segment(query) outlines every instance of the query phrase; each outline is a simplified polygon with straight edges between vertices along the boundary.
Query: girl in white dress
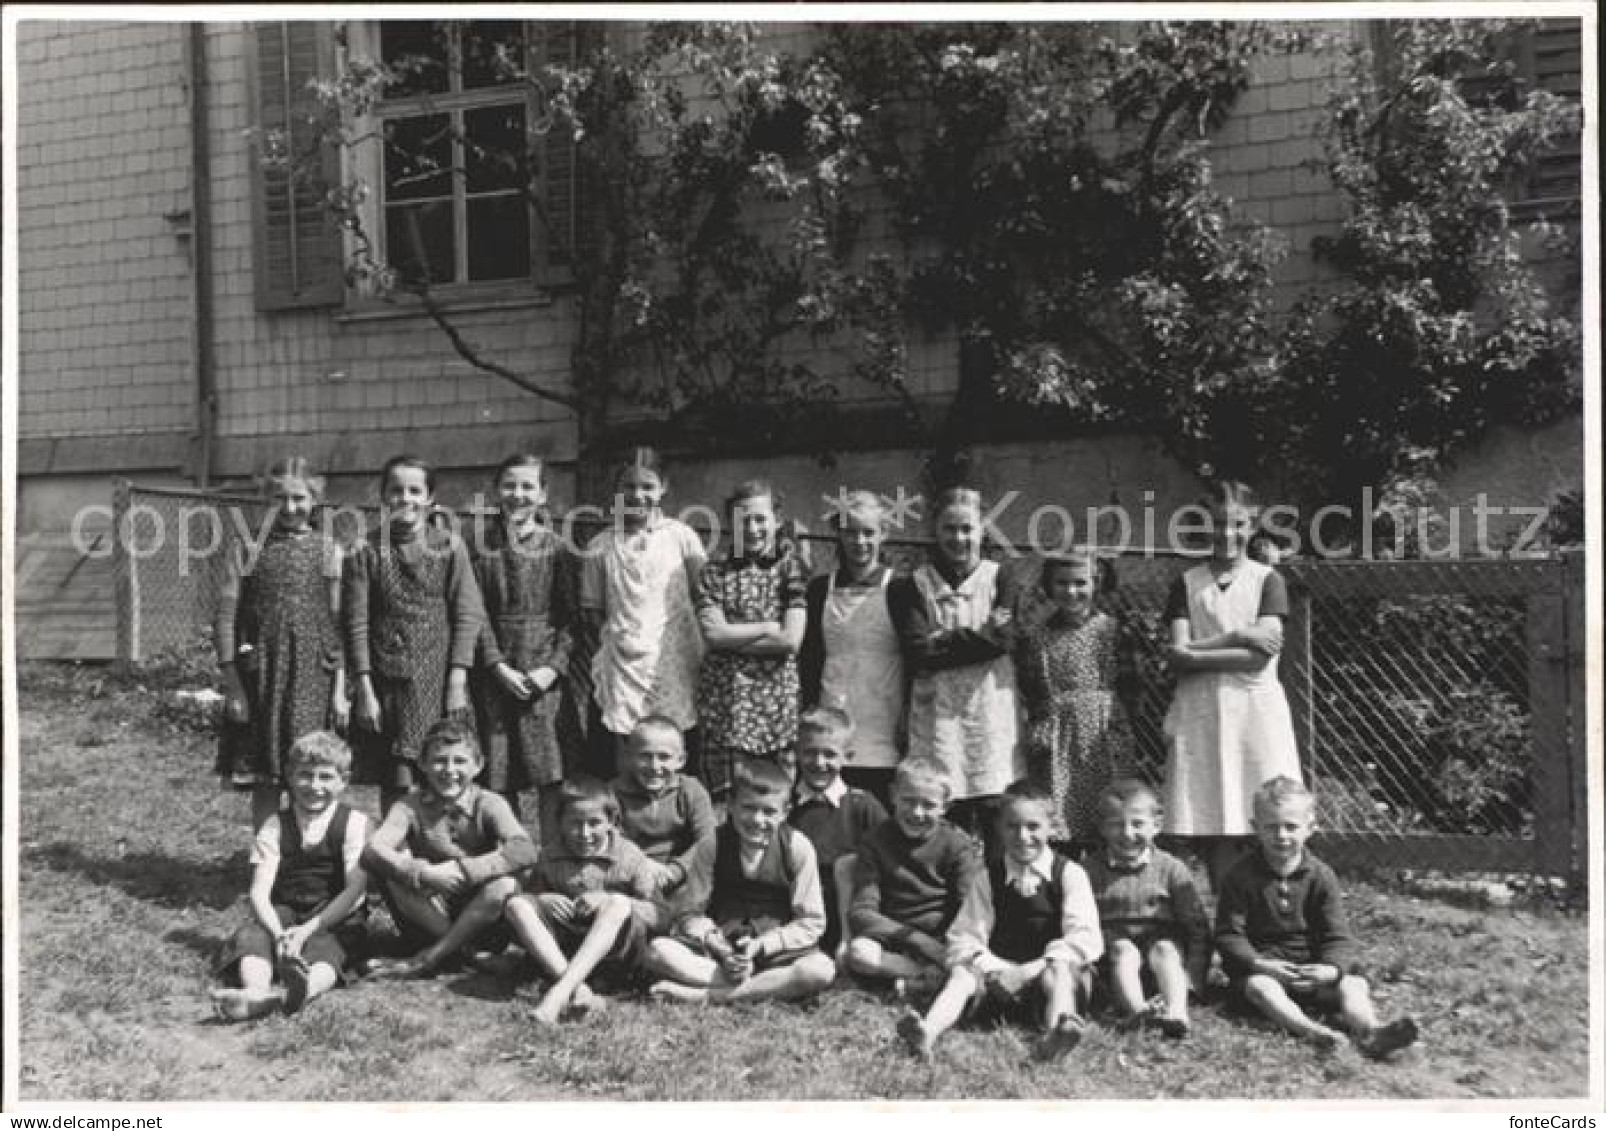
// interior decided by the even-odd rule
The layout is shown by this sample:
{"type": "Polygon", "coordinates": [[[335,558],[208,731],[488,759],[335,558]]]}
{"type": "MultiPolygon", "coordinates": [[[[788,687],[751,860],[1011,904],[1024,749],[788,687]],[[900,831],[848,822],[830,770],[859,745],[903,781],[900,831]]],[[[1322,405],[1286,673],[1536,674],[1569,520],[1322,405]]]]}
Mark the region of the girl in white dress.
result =
{"type": "MultiPolygon", "coordinates": [[[[647,715],[664,715],[685,733],[697,724],[695,698],[703,645],[694,610],[694,588],[707,559],[704,547],[694,530],[659,509],[668,484],[660,457],[651,448],[638,448],[615,475],[615,524],[594,537],[584,550],[580,604],[590,617],[598,645],[591,664],[594,704],[589,730],[586,772],[607,782],[615,776],[617,744],[647,715]]],[[[688,751],[695,746],[688,734],[688,751]]]]}
{"type": "Polygon", "coordinates": [[[1249,487],[1231,481],[1218,486],[1204,503],[1210,514],[1212,557],[1186,571],[1173,585],[1164,613],[1170,627],[1168,658],[1178,678],[1175,696],[1163,724],[1169,752],[1164,801],[1169,833],[1202,840],[1213,882],[1219,882],[1236,851],[1237,840],[1251,833],[1252,796],[1264,781],[1282,775],[1300,780],[1299,762],[1288,704],[1276,671],[1288,601],[1285,583],[1277,571],[1246,556],[1253,529],[1254,501],[1249,487]]]}
{"type": "Polygon", "coordinates": [[[799,662],[804,704],[831,707],[846,712],[853,722],[852,764],[841,769],[842,778],[851,786],[869,791],[889,808],[891,780],[903,750],[907,684],[903,657],[887,598],[893,571],[880,560],[886,517],[882,501],[870,491],[850,492],[831,521],[837,540],[837,569],[809,580],[806,595],[808,619],[799,662]]]}
{"type": "Polygon", "coordinates": [[[1020,751],[1013,646],[1014,588],[1003,580],[998,563],[982,559],[983,522],[980,496],[973,490],[954,487],[937,495],[933,523],[937,549],[931,561],[889,585],[888,601],[912,679],[909,712],[909,753],[934,758],[945,766],[955,786],[949,820],[984,839],[992,847],[1003,790],[1025,771],[1020,751]]]}

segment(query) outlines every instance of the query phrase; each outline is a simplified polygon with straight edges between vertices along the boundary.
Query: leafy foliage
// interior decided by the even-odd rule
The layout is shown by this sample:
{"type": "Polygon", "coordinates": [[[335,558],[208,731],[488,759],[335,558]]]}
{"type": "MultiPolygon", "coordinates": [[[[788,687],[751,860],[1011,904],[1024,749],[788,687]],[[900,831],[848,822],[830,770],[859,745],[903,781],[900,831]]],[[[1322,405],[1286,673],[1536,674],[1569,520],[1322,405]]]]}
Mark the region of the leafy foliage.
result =
{"type": "Polygon", "coordinates": [[[1301,301],[1283,339],[1281,404],[1286,430],[1277,448],[1305,497],[1352,498],[1361,486],[1430,474],[1498,422],[1539,424],[1577,406],[1578,327],[1556,305],[1523,255],[1524,227],[1515,221],[1508,199],[1514,186],[1548,148],[1581,126],[1579,107],[1523,84],[1500,46],[1521,28],[1510,23],[1415,20],[1386,26],[1387,66],[1367,51],[1356,52],[1351,80],[1335,98],[1325,168],[1351,209],[1337,235],[1315,241],[1315,250],[1338,274],[1339,284],[1301,301]]]}

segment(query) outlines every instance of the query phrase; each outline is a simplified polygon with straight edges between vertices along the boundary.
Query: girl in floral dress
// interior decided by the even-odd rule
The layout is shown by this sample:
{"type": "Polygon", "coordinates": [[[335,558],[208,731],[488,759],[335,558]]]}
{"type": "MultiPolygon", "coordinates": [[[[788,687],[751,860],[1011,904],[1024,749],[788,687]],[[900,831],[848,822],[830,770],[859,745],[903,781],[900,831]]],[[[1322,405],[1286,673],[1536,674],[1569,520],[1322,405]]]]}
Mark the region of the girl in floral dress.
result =
{"type": "Polygon", "coordinates": [[[1045,560],[1041,577],[1041,598],[1023,608],[1017,628],[1016,665],[1027,725],[1026,752],[1028,775],[1051,791],[1057,823],[1056,836],[1081,846],[1099,841],[1099,798],[1109,782],[1132,767],[1135,746],[1126,714],[1116,695],[1120,630],[1116,619],[1096,609],[1101,565],[1092,554],[1081,552],[1045,560]]]}
{"type": "Polygon", "coordinates": [[[572,739],[578,734],[569,699],[568,672],[573,642],[572,621],[578,614],[579,562],[560,536],[541,520],[546,496],[543,462],[534,455],[514,455],[503,461],[493,478],[501,515],[470,552],[487,616],[470,683],[485,762],[485,785],[505,797],[517,816],[520,791],[537,790],[542,831],[550,832],[557,787],[565,776],[559,727],[572,739]]]}
{"type": "Polygon", "coordinates": [[[312,527],[312,515],[324,491],[324,478],[311,472],[306,459],[291,457],[273,464],[261,481],[275,512],[267,539],[257,551],[242,539],[228,556],[215,627],[215,639],[224,685],[225,705],[217,768],[227,784],[252,793],[252,828],[257,831],[278,810],[288,751],[299,736],[331,726],[345,727],[347,706],[339,620],[341,553],[336,543],[312,527]]]}
{"type": "Polygon", "coordinates": [[[588,727],[585,772],[607,782],[617,775],[617,749],[641,719],[658,713],[682,729],[689,756],[697,749],[692,729],[698,724],[695,695],[703,648],[693,605],[693,590],[707,559],[702,543],[691,527],[662,513],[661,504],[669,485],[660,456],[651,448],[637,448],[615,474],[615,524],[592,538],[583,554],[580,603],[589,619],[589,636],[598,642],[590,669],[594,700],[588,727]]]}
{"type": "Polygon", "coordinates": [[[729,792],[737,762],[744,757],[783,761],[790,757],[796,738],[799,686],[796,655],[805,629],[807,573],[788,540],[781,537],[781,500],[767,480],[750,480],[740,485],[727,502],[726,512],[732,533],[732,551],[727,558],[704,568],[698,595],[698,619],[708,651],[699,682],[699,715],[704,729],[702,779],[715,799],[729,792]]]}

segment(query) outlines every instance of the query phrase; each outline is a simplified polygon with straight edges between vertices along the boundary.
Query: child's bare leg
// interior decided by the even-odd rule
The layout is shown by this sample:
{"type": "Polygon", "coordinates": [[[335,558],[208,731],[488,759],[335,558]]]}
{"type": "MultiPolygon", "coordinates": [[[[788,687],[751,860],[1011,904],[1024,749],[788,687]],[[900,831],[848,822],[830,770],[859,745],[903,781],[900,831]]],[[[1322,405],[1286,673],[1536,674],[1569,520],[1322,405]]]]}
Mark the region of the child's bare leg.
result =
{"type": "Polygon", "coordinates": [[[1159,939],[1152,944],[1147,955],[1148,965],[1153,972],[1164,1006],[1164,1017],[1186,1023],[1188,1018],[1187,1006],[1190,982],[1183,955],[1175,943],[1168,939],[1159,939]]]}
{"type": "Polygon", "coordinates": [[[898,1021],[897,1032],[911,1053],[922,1059],[930,1059],[936,1041],[956,1024],[963,1014],[966,1005],[979,989],[978,977],[967,967],[960,966],[950,970],[944,984],[924,1016],[910,1009],[898,1021]]]}
{"type": "Polygon", "coordinates": [[[1264,1016],[1286,1031],[1324,1047],[1333,1047],[1346,1042],[1343,1035],[1316,1022],[1307,1016],[1289,996],[1282,984],[1270,976],[1258,974],[1249,976],[1244,987],[1245,998],[1264,1016]]]}
{"type": "Polygon", "coordinates": [[[1087,966],[1077,966],[1061,961],[1049,961],[1038,979],[1045,999],[1043,1023],[1044,1037],[1037,1051],[1040,1058],[1046,1060],[1056,1059],[1069,1053],[1080,1044],[1086,1025],[1080,1015],[1079,1006],[1090,990],[1091,972],[1087,966]]]}
{"type": "Polygon", "coordinates": [[[660,979],[652,984],[649,991],[654,997],[701,1001],[706,999],[707,989],[719,979],[721,969],[714,960],[698,954],[676,939],[661,937],[652,941],[643,960],[644,967],[660,979]]]}
{"type": "Polygon", "coordinates": [[[1363,1037],[1376,1028],[1378,1023],[1368,985],[1364,978],[1353,974],[1343,976],[1337,984],[1336,989],[1339,999],[1339,1022],[1351,1036],[1363,1037]]]}
{"type": "Polygon", "coordinates": [[[503,915],[519,944],[533,960],[541,974],[554,980],[561,977],[567,968],[569,960],[540,916],[535,897],[528,894],[521,894],[510,899],[504,907],[503,915]]]}
{"type": "Polygon", "coordinates": [[[855,973],[868,977],[886,979],[922,979],[940,975],[940,968],[928,962],[885,949],[879,942],[865,937],[851,939],[846,954],[846,965],[855,973]]]}
{"type": "Polygon", "coordinates": [[[435,943],[414,958],[425,971],[436,966],[501,918],[507,901],[519,892],[518,882],[512,878],[504,876],[486,883],[476,892],[462,912],[446,932],[435,943]]]}
{"type": "Polygon", "coordinates": [[[452,925],[451,919],[443,910],[439,901],[430,894],[399,882],[387,882],[386,889],[395,913],[408,924],[433,939],[438,939],[447,934],[452,925]]]}
{"type": "Polygon", "coordinates": [[[1134,1017],[1142,1012],[1145,1001],[1142,990],[1141,974],[1143,955],[1132,941],[1127,939],[1113,940],[1109,949],[1110,983],[1113,997],[1119,1013],[1124,1017],[1134,1017]]]}
{"type": "Polygon", "coordinates": [[[211,990],[209,996],[218,1014],[226,1020],[245,1020],[262,1016],[281,1009],[284,998],[283,990],[272,986],[273,963],[259,957],[247,956],[241,959],[238,968],[241,987],[219,987],[211,990]]]}
{"type": "Polygon", "coordinates": [[[251,790],[251,817],[253,832],[260,832],[267,820],[278,812],[281,795],[281,786],[275,784],[258,784],[251,790]]]}
{"type": "Polygon", "coordinates": [[[573,996],[600,963],[615,947],[621,931],[630,923],[631,903],[623,895],[611,895],[601,904],[584,938],[555,984],[551,986],[537,1007],[534,1016],[539,1023],[552,1024],[557,1022],[573,996]]]}
{"type": "Polygon", "coordinates": [[[735,985],[727,985],[721,976],[707,991],[707,1000],[721,1003],[748,1000],[797,1000],[816,995],[832,983],[836,972],[834,962],[823,954],[810,954],[788,965],[764,970],[735,985]]]}

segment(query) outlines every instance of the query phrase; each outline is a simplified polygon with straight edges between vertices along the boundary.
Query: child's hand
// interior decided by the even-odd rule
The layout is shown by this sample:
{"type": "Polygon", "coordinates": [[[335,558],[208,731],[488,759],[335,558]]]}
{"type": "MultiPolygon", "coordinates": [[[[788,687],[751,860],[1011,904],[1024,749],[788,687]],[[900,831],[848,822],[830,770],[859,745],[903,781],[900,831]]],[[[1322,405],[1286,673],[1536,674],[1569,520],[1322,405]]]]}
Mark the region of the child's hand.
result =
{"type": "Polygon", "coordinates": [[[330,727],[337,733],[344,734],[348,731],[351,713],[351,703],[349,697],[342,693],[331,696],[328,714],[330,727]]]}
{"type": "Polygon", "coordinates": [[[242,690],[231,688],[227,693],[225,698],[224,709],[225,718],[230,722],[236,724],[247,724],[250,720],[248,703],[242,690]]]}
{"type": "Polygon", "coordinates": [[[669,864],[663,864],[656,867],[652,875],[653,883],[658,894],[662,895],[671,891],[679,885],[683,877],[683,873],[680,869],[669,864]]]}
{"type": "Polygon", "coordinates": [[[1283,643],[1281,626],[1264,627],[1253,626],[1237,630],[1232,635],[1242,646],[1258,651],[1270,657],[1274,657],[1280,653],[1283,643]]]}
{"type": "Polygon", "coordinates": [[[278,937],[277,950],[280,957],[299,957],[306,942],[316,930],[315,919],[287,929],[278,937]]]}
{"type": "Polygon", "coordinates": [[[739,943],[728,957],[721,961],[721,967],[729,981],[736,985],[747,980],[753,972],[757,939],[745,939],[739,943]]]}
{"type": "Polygon", "coordinates": [[[449,672],[446,683],[443,713],[448,716],[465,714],[469,709],[465,670],[454,666],[449,672]]]}
{"type": "Polygon", "coordinates": [[[587,891],[580,894],[575,900],[576,912],[588,920],[594,919],[613,897],[610,893],[602,891],[587,891]]]}
{"type": "Polygon", "coordinates": [[[548,666],[543,666],[525,673],[525,677],[534,695],[545,694],[554,686],[558,679],[558,671],[548,666]]]}
{"type": "Polygon", "coordinates": [[[528,700],[531,696],[531,690],[526,675],[505,662],[499,664],[494,669],[495,675],[507,693],[520,700],[528,700]]]}
{"type": "Polygon", "coordinates": [[[353,721],[357,727],[377,733],[381,727],[381,713],[377,697],[371,689],[365,687],[359,691],[354,712],[353,721]]]}
{"type": "Polygon", "coordinates": [[[1300,965],[1281,960],[1269,959],[1260,959],[1257,963],[1256,972],[1270,976],[1286,986],[1290,986],[1303,978],[1302,969],[1300,965]]]}
{"type": "Polygon", "coordinates": [[[1341,979],[1341,973],[1337,967],[1327,964],[1315,963],[1296,966],[1297,978],[1289,984],[1291,988],[1302,991],[1308,991],[1335,984],[1341,979]]]}
{"type": "Polygon", "coordinates": [[[990,988],[1010,997],[1018,996],[1031,979],[1029,973],[1022,967],[1013,964],[988,975],[986,980],[990,988]]]}
{"type": "Polygon", "coordinates": [[[418,873],[418,879],[420,886],[448,895],[454,894],[464,888],[468,882],[463,870],[453,861],[445,861],[425,865],[418,873]]]}
{"type": "Polygon", "coordinates": [[[1165,660],[1175,669],[1181,671],[1188,671],[1193,669],[1194,655],[1192,649],[1185,645],[1177,645],[1173,644],[1166,647],[1164,651],[1165,660]]]}

